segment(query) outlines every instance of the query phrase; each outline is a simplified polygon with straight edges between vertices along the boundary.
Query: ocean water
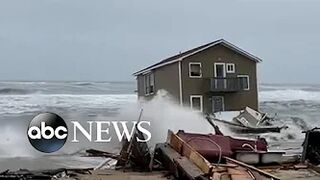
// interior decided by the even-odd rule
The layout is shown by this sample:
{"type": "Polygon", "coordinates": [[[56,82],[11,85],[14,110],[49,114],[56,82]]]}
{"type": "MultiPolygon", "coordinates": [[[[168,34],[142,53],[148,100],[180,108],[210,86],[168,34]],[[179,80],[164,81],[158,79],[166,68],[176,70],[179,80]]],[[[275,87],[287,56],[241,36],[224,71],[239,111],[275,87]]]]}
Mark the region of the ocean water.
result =
{"type": "MultiPolygon", "coordinates": [[[[98,165],[103,159],[81,157],[84,149],[93,148],[115,152],[119,150],[120,145],[116,142],[107,144],[91,143],[84,140],[80,143],[76,144],[69,143],[57,153],[47,154],[40,153],[33,149],[29,143],[26,134],[28,123],[34,116],[41,112],[53,112],[58,114],[66,120],[67,124],[72,120],[82,121],[95,120],[137,120],[141,104],[137,102],[137,98],[135,92],[136,86],[135,82],[0,82],[0,170],[25,168],[32,169],[40,169],[64,167],[90,167],[98,165]]],[[[320,125],[319,115],[320,105],[320,85],[293,85],[261,84],[259,90],[260,110],[268,113],[271,117],[275,117],[275,124],[289,126],[280,133],[273,133],[259,134],[267,139],[272,149],[284,149],[293,152],[301,151],[301,146],[304,136],[303,131],[320,125]]],[[[144,118],[151,121],[151,131],[153,135],[153,143],[163,141],[168,129],[176,130],[181,129],[188,131],[203,132],[207,133],[213,131],[200,115],[180,107],[168,99],[165,93],[161,93],[158,97],[144,107],[144,118]]],[[[225,134],[234,135],[232,132],[224,131],[225,134]]]]}
{"type": "Polygon", "coordinates": [[[319,117],[320,113],[320,85],[305,84],[303,85],[288,85],[284,84],[280,85],[270,84],[264,84],[260,86],[259,94],[260,110],[263,112],[267,112],[271,117],[275,117],[274,124],[281,125],[285,125],[289,127],[281,131],[281,133],[273,133],[263,134],[262,136],[266,138],[269,143],[271,148],[276,149],[282,149],[287,150],[290,152],[299,152],[303,150],[301,146],[305,137],[303,131],[311,129],[315,127],[320,127],[320,121],[319,117]]]}

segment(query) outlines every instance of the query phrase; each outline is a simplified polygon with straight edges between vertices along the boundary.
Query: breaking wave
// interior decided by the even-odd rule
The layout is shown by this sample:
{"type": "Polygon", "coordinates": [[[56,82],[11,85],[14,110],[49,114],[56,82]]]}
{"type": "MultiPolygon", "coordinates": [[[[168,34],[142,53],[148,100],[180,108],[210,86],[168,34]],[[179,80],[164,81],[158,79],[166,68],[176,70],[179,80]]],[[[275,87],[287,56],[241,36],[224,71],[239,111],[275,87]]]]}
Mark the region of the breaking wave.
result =
{"type": "Polygon", "coordinates": [[[304,137],[303,131],[311,129],[315,127],[320,127],[320,122],[318,121],[320,105],[320,90],[318,85],[284,86],[278,85],[266,86],[268,87],[263,86],[259,93],[260,109],[261,111],[266,112],[271,116],[275,117],[274,123],[277,125],[284,125],[288,127],[288,128],[282,130],[281,133],[269,133],[262,135],[264,137],[276,147],[282,147],[286,149],[295,149],[301,152],[301,145],[303,141],[304,137]]]}
{"type": "Polygon", "coordinates": [[[83,111],[90,108],[93,112],[96,109],[103,109],[110,110],[117,109],[121,105],[132,102],[136,102],[137,98],[135,94],[125,94],[115,95],[111,94],[99,95],[91,95],[53,94],[34,94],[30,95],[14,95],[0,96],[0,114],[15,114],[15,115],[27,113],[33,113],[42,111],[55,110],[63,110],[63,109],[71,111],[73,109],[74,113],[83,111]]]}
{"type": "Polygon", "coordinates": [[[75,82],[74,84],[78,86],[90,86],[95,84],[91,82],[90,82],[75,82]]]}
{"type": "Polygon", "coordinates": [[[281,90],[263,91],[259,92],[259,100],[262,101],[293,101],[297,100],[316,101],[320,101],[320,91],[311,91],[296,89],[283,89],[285,90],[281,90]]]}

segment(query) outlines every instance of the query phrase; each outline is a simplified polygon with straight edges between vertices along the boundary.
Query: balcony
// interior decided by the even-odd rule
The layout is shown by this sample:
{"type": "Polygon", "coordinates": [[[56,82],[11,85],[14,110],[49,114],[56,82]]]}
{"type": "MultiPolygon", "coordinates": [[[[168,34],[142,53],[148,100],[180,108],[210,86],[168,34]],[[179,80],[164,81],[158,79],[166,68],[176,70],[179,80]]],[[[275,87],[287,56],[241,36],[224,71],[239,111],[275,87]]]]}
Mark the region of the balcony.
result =
{"type": "Polygon", "coordinates": [[[245,86],[244,81],[240,80],[242,79],[240,78],[234,77],[236,78],[211,78],[210,81],[211,82],[210,89],[213,92],[234,92],[241,91],[243,90],[245,86]]]}

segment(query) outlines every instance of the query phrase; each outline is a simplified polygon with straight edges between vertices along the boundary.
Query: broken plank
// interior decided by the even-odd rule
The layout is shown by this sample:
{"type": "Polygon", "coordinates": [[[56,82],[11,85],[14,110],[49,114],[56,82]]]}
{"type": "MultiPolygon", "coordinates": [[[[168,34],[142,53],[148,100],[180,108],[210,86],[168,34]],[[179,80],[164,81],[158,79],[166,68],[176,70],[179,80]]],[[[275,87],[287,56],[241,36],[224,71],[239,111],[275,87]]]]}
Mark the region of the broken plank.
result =
{"type": "Polygon", "coordinates": [[[155,159],[159,160],[165,168],[169,170],[169,172],[176,176],[177,178],[177,167],[174,161],[175,158],[178,158],[182,156],[168,145],[169,144],[163,143],[159,143],[161,144],[157,144],[155,148],[155,159]]]}
{"type": "Polygon", "coordinates": [[[190,161],[188,158],[184,157],[179,157],[181,158],[174,158],[174,162],[177,164],[178,168],[179,169],[183,171],[184,175],[179,175],[180,179],[182,177],[186,177],[191,180],[197,179],[197,178],[202,176],[204,173],[195,165],[191,162],[190,161]]]}
{"type": "Polygon", "coordinates": [[[272,174],[259,169],[255,167],[244,163],[240,161],[238,161],[228,157],[224,157],[227,161],[238,165],[248,169],[252,171],[254,171],[258,173],[259,174],[272,179],[279,180],[280,180],[280,178],[276,176],[275,176],[272,174]]]}
{"type": "Polygon", "coordinates": [[[173,149],[183,156],[185,156],[200,169],[206,174],[212,174],[212,170],[213,168],[208,160],[207,160],[199,153],[192,147],[182,139],[171,131],[169,129],[168,134],[168,142],[173,149]]]}

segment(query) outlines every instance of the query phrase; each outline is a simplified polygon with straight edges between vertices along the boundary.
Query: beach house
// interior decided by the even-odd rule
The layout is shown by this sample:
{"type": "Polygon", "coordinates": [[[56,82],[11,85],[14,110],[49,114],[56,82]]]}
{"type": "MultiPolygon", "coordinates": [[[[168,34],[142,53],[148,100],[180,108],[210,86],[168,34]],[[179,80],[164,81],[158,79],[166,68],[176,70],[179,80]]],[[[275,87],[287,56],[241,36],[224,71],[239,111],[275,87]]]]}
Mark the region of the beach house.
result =
{"type": "Polygon", "coordinates": [[[261,59],[251,54],[223,39],[215,41],[175,55],[134,73],[137,81],[137,92],[139,98],[149,99],[156,95],[158,90],[164,89],[181,105],[189,107],[194,110],[209,113],[220,111],[227,111],[240,110],[247,106],[258,110],[257,70],[257,63],[261,62],[261,59]]]}

